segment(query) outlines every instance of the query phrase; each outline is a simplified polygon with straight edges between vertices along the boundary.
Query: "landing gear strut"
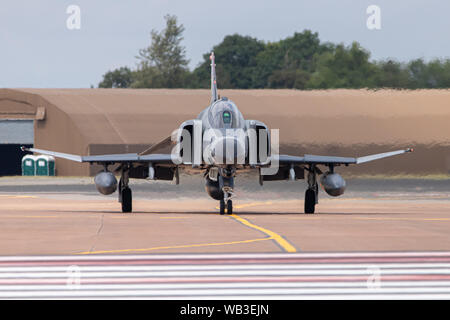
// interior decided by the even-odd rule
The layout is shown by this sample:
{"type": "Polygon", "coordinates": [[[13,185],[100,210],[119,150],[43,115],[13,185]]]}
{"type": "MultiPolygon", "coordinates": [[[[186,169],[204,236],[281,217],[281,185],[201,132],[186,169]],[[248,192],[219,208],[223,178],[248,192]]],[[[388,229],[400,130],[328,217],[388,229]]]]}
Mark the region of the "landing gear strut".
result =
{"type": "Polygon", "coordinates": [[[316,174],[316,170],[315,166],[311,166],[308,170],[308,176],[307,180],[308,184],[308,188],[305,193],[304,210],[305,214],[313,214],[315,211],[315,206],[318,202],[318,186],[316,174]]]}
{"type": "Polygon", "coordinates": [[[220,214],[222,215],[226,213],[230,215],[233,213],[233,208],[231,199],[233,196],[234,180],[234,176],[235,170],[233,169],[222,169],[220,174],[218,178],[219,182],[219,186],[223,193],[223,199],[220,200],[220,214]]]}
{"type": "Polygon", "coordinates": [[[132,192],[128,185],[129,181],[128,169],[123,168],[122,173],[119,183],[119,202],[121,202],[122,210],[125,213],[132,212],[132,192]]]}

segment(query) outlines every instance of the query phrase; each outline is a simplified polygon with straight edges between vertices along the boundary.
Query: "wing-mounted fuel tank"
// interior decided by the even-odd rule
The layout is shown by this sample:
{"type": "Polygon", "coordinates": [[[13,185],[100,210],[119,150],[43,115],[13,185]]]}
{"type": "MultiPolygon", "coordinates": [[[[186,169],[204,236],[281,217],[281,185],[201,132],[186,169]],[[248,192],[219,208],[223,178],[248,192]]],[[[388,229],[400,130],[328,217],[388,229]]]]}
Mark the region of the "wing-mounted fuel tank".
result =
{"type": "Polygon", "coordinates": [[[179,129],[174,131],[172,135],[172,141],[176,143],[175,148],[172,153],[181,163],[197,167],[202,164],[202,121],[195,119],[193,120],[188,120],[184,122],[180,125],[179,129]]]}
{"type": "Polygon", "coordinates": [[[321,184],[326,192],[331,196],[335,196],[334,197],[342,195],[344,192],[346,187],[346,183],[342,176],[336,173],[327,172],[322,175],[322,176],[320,180],[321,184]]]}
{"type": "Polygon", "coordinates": [[[271,150],[271,141],[270,132],[267,126],[262,122],[255,120],[246,120],[247,136],[248,156],[247,163],[251,165],[263,165],[267,164],[270,160],[271,150]]]}
{"type": "Polygon", "coordinates": [[[117,180],[113,173],[106,171],[101,171],[103,172],[99,172],[95,177],[94,180],[97,190],[101,193],[105,195],[109,195],[115,192],[117,188],[117,180]]]}
{"type": "MultiPolygon", "coordinates": [[[[177,170],[176,168],[170,167],[151,167],[147,164],[134,167],[130,167],[128,170],[128,174],[129,178],[141,179],[160,180],[172,181],[175,175],[178,177],[177,170]]],[[[101,171],[95,176],[94,181],[97,189],[100,193],[105,195],[109,195],[115,192],[118,184],[115,176],[112,172],[106,171],[101,171]]],[[[178,184],[178,178],[177,179],[178,184]]]]}

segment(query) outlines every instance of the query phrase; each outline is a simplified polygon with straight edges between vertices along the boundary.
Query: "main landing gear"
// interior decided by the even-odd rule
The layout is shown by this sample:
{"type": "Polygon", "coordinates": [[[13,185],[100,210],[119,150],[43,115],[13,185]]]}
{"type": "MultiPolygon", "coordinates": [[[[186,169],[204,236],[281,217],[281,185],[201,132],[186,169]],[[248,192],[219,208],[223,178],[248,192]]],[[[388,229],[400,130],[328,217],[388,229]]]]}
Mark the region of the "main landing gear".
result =
{"type": "Polygon", "coordinates": [[[307,180],[308,184],[308,188],[305,193],[304,210],[305,214],[313,214],[315,211],[315,206],[318,202],[318,186],[315,166],[311,166],[308,170],[308,175],[307,180]]]}
{"type": "Polygon", "coordinates": [[[122,174],[119,183],[118,193],[119,195],[119,202],[121,203],[122,211],[122,212],[127,213],[132,212],[132,192],[128,185],[129,181],[129,179],[128,170],[122,170],[122,174]]]}

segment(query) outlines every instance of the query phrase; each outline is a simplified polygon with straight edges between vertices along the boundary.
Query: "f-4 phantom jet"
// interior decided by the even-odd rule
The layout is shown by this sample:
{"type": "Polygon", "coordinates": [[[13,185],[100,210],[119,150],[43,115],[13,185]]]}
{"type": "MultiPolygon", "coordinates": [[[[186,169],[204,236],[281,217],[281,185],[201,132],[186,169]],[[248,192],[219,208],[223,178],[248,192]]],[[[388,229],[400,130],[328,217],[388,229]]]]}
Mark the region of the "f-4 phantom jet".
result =
{"type": "Polygon", "coordinates": [[[185,121],[168,137],[140,153],[94,155],[82,156],[32,148],[21,148],[24,150],[79,162],[102,165],[104,169],[95,176],[94,180],[98,191],[108,196],[118,190],[118,196],[123,212],[132,212],[132,192],[129,186],[129,178],[155,180],[175,180],[179,184],[179,168],[189,171],[196,170],[204,172],[206,192],[214,199],[220,201],[220,214],[232,214],[233,208],[232,201],[236,174],[250,170],[258,170],[260,184],[266,181],[306,179],[307,189],[305,193],[304,212],[310,214],[315,212],[315,207],[318,202],[319,181],[326,192],[332,196],[340,196],[345,192],[346,182],[334,169],[339,166],[364,163],[409,152],[413,149],[399,150],[360,157],[345,157],[314,155],[297,156],[277,154],[277,132],[273,133],[264,123],[256,120],[245,120],[235,103],[225,97],[219,97],[217,88],[214,53],[211,53],[211,104],[194,119],[185,121]],[[155,152],[167,146],[172,147],[172,152],[163,154],[155,152]],[[115,174],[120,172],[120,179],[118,183],[115,174]],[[111,170],[112,165],[115,169],[111,170]]]}

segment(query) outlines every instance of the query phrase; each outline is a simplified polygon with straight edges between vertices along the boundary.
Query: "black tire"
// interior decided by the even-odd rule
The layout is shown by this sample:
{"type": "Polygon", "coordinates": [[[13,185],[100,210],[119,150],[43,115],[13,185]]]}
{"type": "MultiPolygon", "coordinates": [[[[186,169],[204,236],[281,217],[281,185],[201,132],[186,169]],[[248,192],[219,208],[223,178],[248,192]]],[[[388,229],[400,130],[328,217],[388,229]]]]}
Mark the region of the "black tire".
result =
{"type": "Polygon", "coordinates": [[[222,198],[220,201],[220,214],[223,215],[225,214],[225,202],[222,198]]]}
{"type": "Polygon", "coordinates": [[[228,200],[227,205],[227,214],[229,215],[233,214],[233,211],[232,200],[228,200]]]}
{"type": "Polygon", "coordinates": [[[305,193],[304,210],[305,213],[308,214],[313,214],[315,211],[316,198],[316,194],[314,190],[312,189],[307,189],[305,193]]]}
{"type": "Polygon", "coordinates": [[[126,213],[131,212],[132,212],[132,193],[131,189],[127,187],[122,190],[122,203],[121,201],[122,207],[122,212],[126,213]]]}

